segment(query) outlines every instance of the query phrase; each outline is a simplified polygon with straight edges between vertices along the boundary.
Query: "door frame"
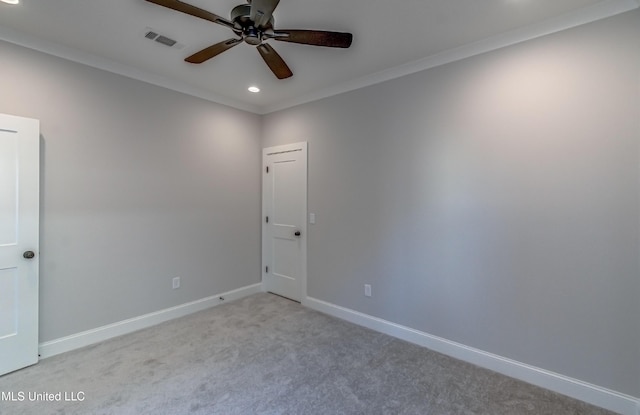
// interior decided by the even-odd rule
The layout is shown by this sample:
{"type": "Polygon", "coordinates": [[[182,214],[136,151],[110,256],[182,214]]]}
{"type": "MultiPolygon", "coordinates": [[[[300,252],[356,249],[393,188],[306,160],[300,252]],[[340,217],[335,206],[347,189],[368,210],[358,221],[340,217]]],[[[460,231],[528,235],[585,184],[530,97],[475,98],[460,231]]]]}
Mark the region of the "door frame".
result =
{"type": "Polygon", "coordinates": [[[301,262],[300,289],[300,295],[301,303],[305,304],[307,297],[307,263],[308,209],[308,142],[298,142],[290,144],[281,145],[263,148],[261,182],[262,189],[261,232],[261,283],[263,292],[267,292],[265,277],[266,275],[266,250],[265,229],[267,225],[265,220],[267,215],[265,190],[266,170],[268,163],[268,156],[277,153],[289,152],[299,150],[303,156],[302,158],[304,177],[303,215],[304,219],[300,225],[302,233],[302,237],[300,238],[301,246],[300,258],[301,262]]]}

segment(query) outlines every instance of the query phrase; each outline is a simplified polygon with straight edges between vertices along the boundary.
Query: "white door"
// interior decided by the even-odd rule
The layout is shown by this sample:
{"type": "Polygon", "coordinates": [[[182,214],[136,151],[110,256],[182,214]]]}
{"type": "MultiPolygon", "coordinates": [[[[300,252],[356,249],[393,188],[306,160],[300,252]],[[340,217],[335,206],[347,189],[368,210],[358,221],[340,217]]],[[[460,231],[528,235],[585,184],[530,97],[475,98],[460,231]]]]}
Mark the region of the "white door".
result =
{"type": "Polygon", "coordinates": [[[37,363],[38,357],[38,257],[39,229],[39,121],[30,119],[0,114],[0,375],[37,363]]]}
{"type": "Polygon", "coordinates": [[[267,148],[263,150],[263,283],[265,290],[300,302],[306,294],[306,249],[307,173],[307,143],[294,144],[267,148]]]}

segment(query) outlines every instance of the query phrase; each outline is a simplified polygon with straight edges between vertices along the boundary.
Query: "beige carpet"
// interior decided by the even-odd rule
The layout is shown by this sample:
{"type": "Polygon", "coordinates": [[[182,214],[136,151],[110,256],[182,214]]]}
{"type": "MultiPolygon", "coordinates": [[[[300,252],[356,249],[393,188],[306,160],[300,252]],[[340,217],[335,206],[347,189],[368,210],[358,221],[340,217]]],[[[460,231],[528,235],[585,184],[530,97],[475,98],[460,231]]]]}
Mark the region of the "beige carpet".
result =
{"type": "Polygon", "coordinates": [[[607,414],[611,413],[442,355],[403,341],[306,309],[298,304],[270,294],[259,294],[83,349],[46,359],[32,367],[0,377],[0,391],[6,397],[12,394],[16,401],[0,400],[0,414],[157,414],[243,414],[485,414],[489,415],[518,414],[552,415],[573,414],[607,414]]]}

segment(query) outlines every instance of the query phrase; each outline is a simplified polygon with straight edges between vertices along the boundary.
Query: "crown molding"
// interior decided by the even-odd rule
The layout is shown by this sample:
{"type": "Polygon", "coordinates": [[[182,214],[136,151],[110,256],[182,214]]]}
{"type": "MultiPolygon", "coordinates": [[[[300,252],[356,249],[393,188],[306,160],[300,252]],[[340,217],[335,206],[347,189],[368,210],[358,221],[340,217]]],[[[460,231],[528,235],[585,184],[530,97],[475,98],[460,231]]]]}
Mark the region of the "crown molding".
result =
{"type": "Polygon", "coordinates": [[[640,0],[603,0],[591,6],[581,9],[531,25],[442,52],[408,63],[314,92],[286,101],[262,107],[262,115],[274,112],[380,83],[481,54],[585,24],[626,12],[640,7],[640,0]]]}
{"type": "Polygon", "coordinates": [[[172,80],[144,70],[139,69],[88,53],[48,41],[7,28],[0,26],[0,39],[15,44],[51,55],[161,87],[248,112],[263,115],[380,83],[463,59],[481,54],[571,28],[626,12],[640,7],[640,0],[602,0],[595,4],[536,24],[514,30],[459,47],[438,53],[418,60],[316,91],[295,98],[264,106],[253,105],[199,89],[183,82],[172,80]]]}
{"type": "Polygon", "coordinates": [[[116,74],[199,98],[241,110],[258,114],[261,110],[258,106],[248,104],[209,92],[205,91],[182,82],[169,79],[150,72],[126,65],[82,51],[38,38],[12,29],[0,26],[0,40],[1,40],[57,57],[116,74]]]}

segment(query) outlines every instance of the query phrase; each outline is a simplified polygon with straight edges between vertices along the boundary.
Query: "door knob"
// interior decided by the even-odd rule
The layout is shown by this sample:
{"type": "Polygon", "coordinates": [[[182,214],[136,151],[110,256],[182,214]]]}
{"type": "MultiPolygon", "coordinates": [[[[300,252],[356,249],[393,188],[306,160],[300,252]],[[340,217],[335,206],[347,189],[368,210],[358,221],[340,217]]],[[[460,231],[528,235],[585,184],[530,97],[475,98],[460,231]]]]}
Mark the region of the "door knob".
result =
{"type": "Polygon", "coordinates": [[[35,257],[35,253],[32,251],[25,251],[23,254],[23,258],[27,259],[31,259],[35,257]]]}
{"type": "Polygon", "coordinates": [[[299,237],[300,235],[301,237],[301,232],[299,231],[295,231],[294,235],[299,237]]]}

